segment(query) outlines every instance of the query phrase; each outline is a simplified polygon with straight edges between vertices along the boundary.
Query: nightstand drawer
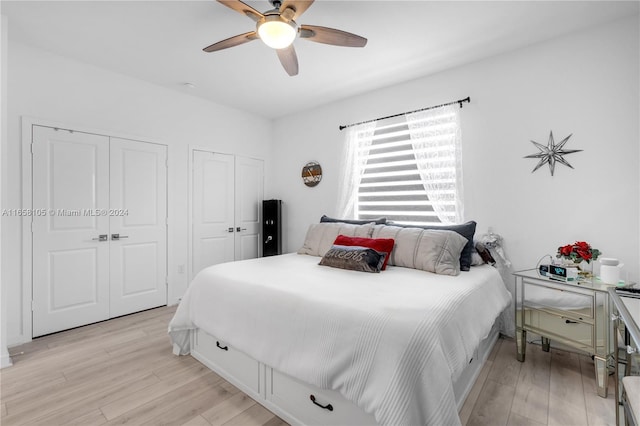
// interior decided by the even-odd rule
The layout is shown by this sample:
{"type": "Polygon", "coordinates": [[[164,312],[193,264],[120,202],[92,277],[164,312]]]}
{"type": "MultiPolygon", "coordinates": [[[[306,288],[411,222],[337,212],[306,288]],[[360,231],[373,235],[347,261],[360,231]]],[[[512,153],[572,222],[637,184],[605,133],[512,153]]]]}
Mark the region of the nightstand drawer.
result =
{"type": "Polygon", "coordinates": [[[574,319],[590,322],[595,317],[594,308],[594,296],[593,291],[576,287],[571,287],[562,283],[544,282],[542,286],[540,281],[527,280],[523,280],[523,303],[525,307],[536,308],[543,308],[548,311],[552,311],[560,315],[566,314],[574,319]]]}
{"type": "Polygon", "coordinates": [[[579,347],[586,351],[593,352],[594,340],[593,325],[574,319],[581,314],[575,311],[571,316],[567,315],[559,315],[535,309],[526,309],[524,313],[524,318],[525,326],[530,330],[536,333],[553,340],[559,338],[571,342],[575,346],[579,347]]]}

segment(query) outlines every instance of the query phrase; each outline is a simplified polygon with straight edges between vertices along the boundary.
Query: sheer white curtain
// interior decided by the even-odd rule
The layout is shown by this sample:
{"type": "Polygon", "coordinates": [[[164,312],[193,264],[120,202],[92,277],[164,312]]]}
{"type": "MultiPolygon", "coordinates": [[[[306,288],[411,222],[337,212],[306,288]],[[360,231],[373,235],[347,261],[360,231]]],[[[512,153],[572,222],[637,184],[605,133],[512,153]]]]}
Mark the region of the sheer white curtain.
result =
{"type": "Polygon", "coordinates": [[[421,180],[433,208],[442,223],[462,223],[464,218],[463,203],[461,144],[461,137],[459,113],[459,108],[456,104],[418,112],[406,114],[412,144],[421,180]]]}
{"type": "Polygon", "coordinates": [[[348,127],[346,130],[345,140],[341,157],[340,172],[340,177],[336,210],[336,216],[339,218],[356,218],[356,211],[358,192],[358,186],[365,169],[367,155],[372,142],[376,126],[376,121],[348,127]]]}

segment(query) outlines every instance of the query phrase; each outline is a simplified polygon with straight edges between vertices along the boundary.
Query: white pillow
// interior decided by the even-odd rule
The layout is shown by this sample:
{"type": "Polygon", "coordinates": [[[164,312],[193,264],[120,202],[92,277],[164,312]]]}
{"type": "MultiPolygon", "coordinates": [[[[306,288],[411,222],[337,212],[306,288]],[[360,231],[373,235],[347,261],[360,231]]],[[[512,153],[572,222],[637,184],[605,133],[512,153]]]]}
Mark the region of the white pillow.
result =
{"type": "Polygon", "coordinates": [[[424,230],[419,240],[414,260],[414,268],[444,275],[450,275],[457,276],[460,272],[460,263],[459,259],[462,251],[467,243],[467,239],[454,231],[444,230],[424,230]]]}
{"type": "Polygon", "coordinates": [[[303,246],[298,250],[298,254],[305,254],[322,257],[330,249],[338,235],[342,234],[347,236],[354,237],[370,238],[373,231],[373,223],[361,225],[350,224],[338,222],[325,222],[310,225],[307,232],[303,246]]]}
{"type": "Polygon", "coordinates": [[[371,238],[394,238],[395,246],[387,264],[422,270],[447,275],[458,275],[460,271],[460,255],[468,240],[455,231],[414,228],[407,228],[388,225],[376,225],[371,238]]]}

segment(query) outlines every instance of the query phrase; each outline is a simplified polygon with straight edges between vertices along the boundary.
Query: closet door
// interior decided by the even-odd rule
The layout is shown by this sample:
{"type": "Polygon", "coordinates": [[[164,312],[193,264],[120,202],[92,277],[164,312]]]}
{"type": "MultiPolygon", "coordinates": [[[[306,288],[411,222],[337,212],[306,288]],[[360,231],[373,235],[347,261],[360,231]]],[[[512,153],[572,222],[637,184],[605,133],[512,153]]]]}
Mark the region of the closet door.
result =
{"type": "Polygon", "coordinates": [[[33,205],[35,214],[32,222],[33,244],[33,337],[55,332],[167,304],[167,146],[46,127],[34,126],[32,146],[33,158],[33,205]]]}
{"type": "Polygon", "coordinates": [[[235,233],[234,220],[234,156],[225,154],[194,150],[192,162],[192,248],[191,275],[192,279],[203,267],[234,260],[234,237],[235,233]]]}
{"type": "Polygon", "coordinates": [[[192,279],[202,268],[220,263],[257,257],[260,255],[261,211],[263,192],[263,161],[239,156],[194,150],[192,166],[192,248],[191,275],[192,279]]]}
{"type": "Polygon", "coordinates": [[[44,127],[34,126],[32,144],[33,160],[33,204],[35,215],[32,223],[33,245],[33,337],[102,320],[109,319],[109,216],[95,214],[109,207],[109,137],[44,127]]]}
{"type": "Polygon", "coordinates": [[[110,157],[110,273],[110,316],[114,317],[167,304],[167,146],[115,138],[111,138],[110,157]]]}
{"type": "Polygon", "coordinates": [[[241,260],[259,257],[262,245],[260,240],[261,222],[261,213],[263,194],[263,176],[264,162],[260,160],[237,156],[235,164],[235,223],[236,227],[235,244],[235,260],[241,260]]]}

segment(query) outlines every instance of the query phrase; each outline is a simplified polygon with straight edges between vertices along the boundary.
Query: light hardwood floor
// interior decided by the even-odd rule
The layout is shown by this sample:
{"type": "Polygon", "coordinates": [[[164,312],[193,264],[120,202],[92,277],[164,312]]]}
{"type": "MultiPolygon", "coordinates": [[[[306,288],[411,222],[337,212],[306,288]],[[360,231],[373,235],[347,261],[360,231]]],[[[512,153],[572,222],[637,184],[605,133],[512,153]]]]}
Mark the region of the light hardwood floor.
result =
{"type": "Polygon", "coordinates": [[[607,399],[598,396],[595,381],[594,364],[590,356],[554,349],[549,352],[543,352],[540,346],[528,344],[525,362],[521,363],[516,360],[516,349],[514,339],[499,339],[462,408],[460,412],[462,423],[466,425],[519,425],[588,426],[615,425],[615,417],[614,376],[609,376],[609,394],[607,399]]]}
{"type": "MultiPolygon", "coordinates": [[[[164,307],[36,339],[30,343],[10,349],[15,365],[0,371],[1,424],[6,425],[99,425],[103,424],[192,425],[285,425],[283,421],[189,356],[177,357],[172,355],[167,333],[167,325],[176,307],[164,307]]],[[[546,354],[536,346],[529,346],[525,364],[515,360],[515,346],[512,340],[500,338],[460,413],[464,425],[613,425],[615,421],[613,394],[607,399],[598,398],[595,389],[592,361],[586,356],[555,350],[546,354]]]]}

